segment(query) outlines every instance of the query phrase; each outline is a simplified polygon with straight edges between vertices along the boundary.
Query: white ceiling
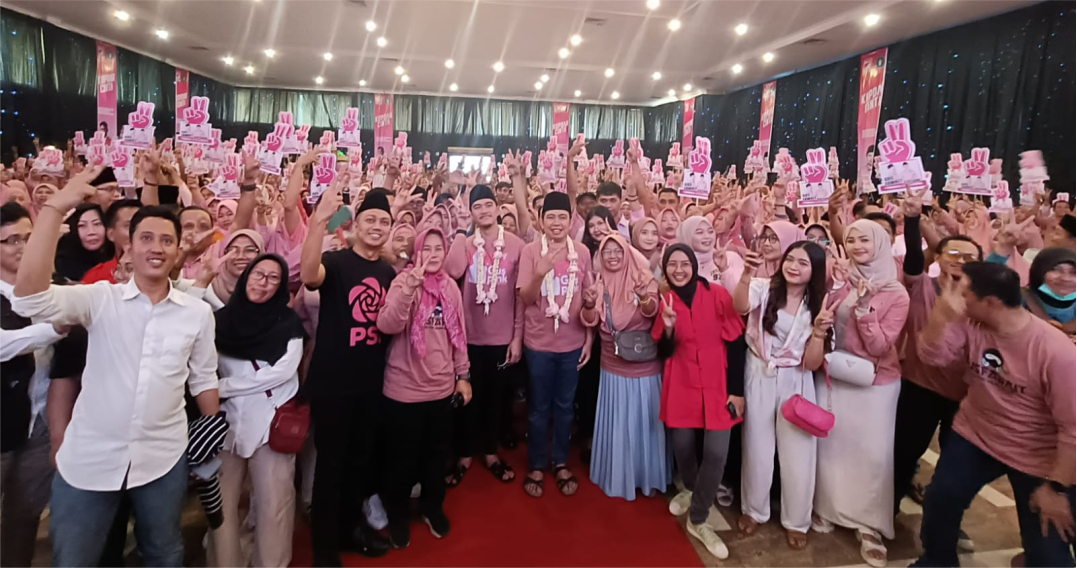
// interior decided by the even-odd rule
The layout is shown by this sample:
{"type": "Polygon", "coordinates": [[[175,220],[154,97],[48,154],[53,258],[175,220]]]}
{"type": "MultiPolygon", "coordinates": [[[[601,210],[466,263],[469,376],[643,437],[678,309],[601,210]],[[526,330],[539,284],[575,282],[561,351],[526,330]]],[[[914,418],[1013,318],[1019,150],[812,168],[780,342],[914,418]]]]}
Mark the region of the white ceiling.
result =
{"type": "Polygon", "coordinates": [[[687,82],[695,92],[721,93],[915,36],[1018,8],[1034,0],[846,0],[774,1],[661,0],[657,10],[648,10],[645,0],[6,0],[3,5],[231,84],[331,90],[449,94],[450,83],[459,83],[458,95],[487,96],[487,86],[495,84],[495,97],[570,101],[578,88],[582,100],[650,105],[669,101],[668,90],[675,87],[680,97],[687,82]],[[862,18],[871,12],[882,16],[876,27],[866,27],[862,18]],[[403,66],[411,82],[403,85],[393,69],[403,66]],[[677,17],[684,23],[678,32],[669,31],[668,22],[677,17]],[[579,33],[584,41],[576,48],[569,45],[570,36],[579,33]],[[733,32],[740,22],[750,26],[744,37],[733,32]],[[118,9],[131,14],[126,23],[112,15],[118,9]],[[536,92],[535,84],[545,72],[550,81],[536,92]],[[491,65],[502,60],[506,70],[496,74],[491,65]],[[566,60],[557,55],[563,46],[573,51],[566,60]],[[170,32],[167,41],[155,36],[157,28],[170,32]],[[369,33],[363,24],[372,19],[378,30],[369,33]],[[226,54],[236,58],[231,68],[221,61],[226,54]],[[769,64],[760,59],[768,51],[776,56],[769,64]],[[271,60],[262,51],[274,48],[278,54],[271,60]],[[385,36],[387,47],[377,48],[376,39],[385,36]],[[742,63],[743,72],[732,74],[732,65],[742,63]],[[252,76],[243,71],[247,64],[256,68],[252,76]],[[612,78],[604,77],[607,67],[616,70],[612,78]],[[444,65],[449,57],[456,63],[452,70],[444,65]],[[332,62],[322,58],[326,51],[333,53],[332,62]],[[651,77],[656,70],[663,74],[659,81],[651,77]]]}

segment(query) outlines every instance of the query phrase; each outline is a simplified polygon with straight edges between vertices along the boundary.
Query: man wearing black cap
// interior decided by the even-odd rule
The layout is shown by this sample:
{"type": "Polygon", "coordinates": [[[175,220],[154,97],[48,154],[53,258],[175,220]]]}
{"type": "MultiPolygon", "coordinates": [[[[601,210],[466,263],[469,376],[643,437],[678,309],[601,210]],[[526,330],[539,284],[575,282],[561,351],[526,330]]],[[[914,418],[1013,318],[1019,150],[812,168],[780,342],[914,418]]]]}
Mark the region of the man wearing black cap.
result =
{"type": "Polygon", "coordinates": [[[568,194],[553,192],[545,196],[541,216],[543,236],[522,249],[517,287],[524,310],[524,349],[531,379],[531,393],[529,397],[529,470],[523,486],[531,496],[540,497],[543,493],[543,471],[552,463],[558,488],[565,495],[573,495],[579,486],[576,478],[565,465],[573,417],[573,404],[580,370],[590,358],[593,335],[582,326],[579,314],[584,305],[582,290],[591,286],[592,261],[588,248],[568,238],[571,221],[571,209],[568,194]],[[551,411],[553,415],[553,456],[546,453],[551,411]]]}
{"type": "Polygon", "coordinates": [[[112,202],[119,200],[123,197],[112,167],[105,167],[97,177],[89,183],[96,188],[95,194],[91,197],[90,201],[101,206],[103,210],[108,210],[112,202]]]}
{"type": "Polygon", "coordinates": [[[319,326],[304,395],[311,401],[317,453],[311,511],[314,564],[318,566],[340,566],[340,550],[351,550],[375,558],[388,552],[388,542],[370,527],[362,516],[364,499],[375,493],[373,460],[388,340],[382,337],[377,326],[377,317],[396,271],[379,256],[382,246],[386,243],[392,222],[386,189],[368,191],[355,216],[355,244],[352,248],[322,254],[322,245],[329,220],[343,204],[338,183],[324,194],[312,218],[301,256],[301,278],[304,286],[320,291],[319,326]]]}
{"type": "Polygon", "coordinates": [[[469,207],[475,230],[472,236],[455,238],[445,261],[445,270],[454,280],[463,277],[462,289],[473,395],[472,403],[456,410],[455,449],[459,460],[448,481],[450,487],[457,485],[471,464],[477,445],[481,446],[487,468],[500,480],[507,483],[514,479],[513,470],[497,456],[498,437],[504,405],[505,390],[510,381],[506,368],[520,361],[523,338],[523,305],[517,301],[516,288],[520,257],[524,244],[520,238],[506,231],[497,223],[498,205],[495,193],[487,185],[473,186],[469,198],[469,207]]]}

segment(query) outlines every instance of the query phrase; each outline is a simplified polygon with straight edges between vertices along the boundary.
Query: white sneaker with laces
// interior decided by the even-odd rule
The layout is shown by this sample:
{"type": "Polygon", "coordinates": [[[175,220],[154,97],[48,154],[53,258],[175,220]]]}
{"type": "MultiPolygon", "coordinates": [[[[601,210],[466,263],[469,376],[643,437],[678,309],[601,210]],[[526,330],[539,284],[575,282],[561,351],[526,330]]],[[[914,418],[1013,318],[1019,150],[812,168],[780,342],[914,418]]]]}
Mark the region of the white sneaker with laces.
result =
{"type": "Polygon", "coordinates": [[[677,516],[683,515],[689,511],[692,497],[692,492],[686,489],[679,492],[671,501],[669,505],[669,510],[672,515],[677,516]]]}
{"type": "Polygon", "coordinates": [[[729,554],[728,548],[722,540],[714,531],[710,526],[705,523],[697,525],[688,520],[686,524],[688,533],[700,541],[710,553],[719,559],[724,560],[728,558],[729,554]]]}

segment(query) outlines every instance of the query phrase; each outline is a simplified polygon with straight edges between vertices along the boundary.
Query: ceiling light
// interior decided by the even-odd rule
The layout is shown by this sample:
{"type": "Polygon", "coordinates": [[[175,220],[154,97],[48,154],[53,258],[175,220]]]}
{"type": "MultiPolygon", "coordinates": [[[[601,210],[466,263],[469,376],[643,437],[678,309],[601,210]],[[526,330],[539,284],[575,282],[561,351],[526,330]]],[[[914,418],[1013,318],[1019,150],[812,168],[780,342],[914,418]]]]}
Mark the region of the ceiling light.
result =
{"type": "Polygon", "coordinates": [[[264,52],[265,56],[269,58],[274,58],[276,54],[276,52],[274,49],[270,48],[271,49],[265,49],[264,52]]]}
{"type": "Polygon", "coordinates": [[[693,86],[692,85],[691,83],[685,83],[683,86],[683,90],[687,92],[687,91],[691,91],[693,86]]]}
{"type": "Polygon", "coordinates": [[[741,64],[737,63],[738,64],[734,64],[731,68],[732,73],[737,74],[738,74],[743,71],[743,67],[741,64]]]}
{"type": "Polygon", "coordinates": [[[540,81],[543,83],[545,83],[549,81],[550,77],[548,74],[544,74],[540,77],[540,81]]]}
{"type": "Polygon", "coordinates": [[[255,70],[254,66],[249,65],[244,68],[245,73],[249,75],[253,75],[255,71],[255,70]]]}
{"type": "Polygon", "coordinates": [[[325,52],[323,55],[323,59],[326,61],[332,61],[334,56],[331,52],[325,52]]]}
{"type": "Polygon", "coordinates": [[[499,61],[495,63],[494,63],[492,67],[495,72],[501,72],[503,71],[505,67],[503,63],[504,62],[499,61]]]}
{"type": "Polygon", "coordinates": [[[865,25],[869,27],[873,27],[880,21],[881,17],[879,14],[872,13],[864,16],[863,20],[865,25]]]}
{"type": "Polygon", "coordinates": [[[163,40],[167,40],[170,35],[170,31],[163,29],[155,29],[155,35],[159,38],[163,40]]]}
{"type": "Polygon", "coordinates": [[[653,10],[657,9],[660,5],[660,0],[647,0],[646,5],[648,9],[653,10]]]}
{"type": "Polygon", "coordinates": [[[771,52],[768,52],[762,55],[762,57],[763,61],[767,63],[771,62],[775,59],[775,55],[771,52]]]}
{"type": "Polygon", "coordinates": [[[360,87],[364,87],[367,85],[367,81],[365,80],[360,80],[358,83],[360,87]]]}
{"type": "Polygon", "coordinates": [[[614,76],[615,72],[616,71],[612,68],[607,68],[604,73],[605,77],[610,78],[614,76]]]}
{"type": "Polygon", "coordinates": [[[747,24],[742,23],[735,26],[734,30],[737,35],[742,36],[747,33],[749,28],[747,24]]]}
{"type": "Polygon", "coordinates": [[[324,79],[322,76],[318,76],[314,78],[314,80],[316,84],[320,85],[324,83],[324,79]]]}
{"type": "Polygon", "coordinates": [[[574,91],[574,95],[577,99],[578,98],[582,96],[582,91],[580,90],[576,90],[574,91]]]}
{"type": "Polygon", "coordinates": [[[130,17],[129,13],[122,10],[118,10],[113,13],[114,17],[121,21],[129,21],[130,17]]]}
{"type": "Polygon", "coordinates": [[[668,22],[667,27],[672,31],[676,31],[680,29],[682,25],[681,21],[678,19],[673,19],[668,22]]]}
{"type": "Polygon", "coordinates": [[[377,24],[374,20],[369,20],[365,23],[365,27],[368,32],[372,32],[376,30],[377,28],[377,24]]]}
{"type": "Polygon", "coordinates": [[[674,89],[669,89],[668,93],[666,94],[671,97],[675,97],[676,95],[676,90],[674,89]]]}
{"type": "Polygon", "coordinates": [[[663,77],[662,76],[661,72],[655,71],[652,75],[652,79],[656,81],[661,79],[663,77]]]}
{"type": "Polygon", "coordinates": [[[494,93],[494,87],[495,86],[491,85],[487,87],[487,92],[491,94],[494,93]]]}
{"type": "Polygon", "coordinates": [[[402,83],[406,84],[410,82],[410,78],[409,76],[405,74],[406,75],[402,75],[400,80],[401,80],[402,83]]]}
{"type": "Polygon", "coordinates": [[[376,44],[379,48],[383,48],[387,46],[388,42],[386,38],[384,37],[380,37],[376,40],[376,44]]]}
{"type": "Polygon", "coordinates": [[[569,57],[571,51],[567,48],[563,47],[559,49],[558,54],[561,59],[565,59],[569,57]]]}
{"type": "Polygon", "coordinates": [[[544,84],[543,82],[539,81],[537,81],[534,85],[535,90],[541,90],[544,84]]]}
{"type": "Polygon", "coordinates": [[[456,83],[452,83],[449,87],[449,90],[453,92],[459,91],[458,90],[458,86],[456,83]]]}
{"type": "Polygon", "coordinates": [[[620,93],[617,91],[613,91],[611,94],[611,99],[612,99],[616,100],[620,98],[620,93]]]}
{"type": "Polygon", "coordinates": [[[231,56],[226,56],[222,58],[222,60],[225,65],[229,66],[233,65],[235,59],[231,56]]]}
{"type": "Polygon", "coordinates": [[[447,59],[444,64],[446,68],[450,69],[454,68],[455,64],[454,60],[450,59],[447,59]]]}
{"type": "Polygon", "coordinates": [[[582,42],[582,37],[578,34],[574,34],[570,39],[570,44],[573,46],[579,46],[582,42]]]}
{"type": "Polygon", "coordinates": [[[394,72],[397,75],[402,75],[405,73],[405,69],[403,67],[399,65],[395,67],[394,72]]]}

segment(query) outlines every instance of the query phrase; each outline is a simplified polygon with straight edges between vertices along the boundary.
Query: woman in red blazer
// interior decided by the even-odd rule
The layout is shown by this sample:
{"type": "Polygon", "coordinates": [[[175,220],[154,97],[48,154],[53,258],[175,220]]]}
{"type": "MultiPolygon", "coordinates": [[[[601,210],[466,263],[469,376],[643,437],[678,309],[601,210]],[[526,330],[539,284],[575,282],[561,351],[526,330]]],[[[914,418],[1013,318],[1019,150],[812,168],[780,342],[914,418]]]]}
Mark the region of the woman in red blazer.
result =
{"type": "Polygon", "coordinates": [[[670,291],[662,295],[662,312],[651,331],[664,362],[660,417],[669,431],[677,465],[687,489],[678,494],[670,504],[670,512],[676,516],[689,512],[687,527],[689,534],[699,539],[710,552],[721,560],[728,557],[728,549],[706,521],[710,506],[714,501],[724,471],[732,426],[740,422],[744,407],[743,390],[743,375],[746,346],[743,336],[743,321],[733,308],[732,299],[726,290],[699,277],[696,256],[686,244],[675,244],[666,249],[662,263],[664,279],[670,291]],[[696,430],[704,430],[704,446],[701,466],[696,451],[696,430]]]}

